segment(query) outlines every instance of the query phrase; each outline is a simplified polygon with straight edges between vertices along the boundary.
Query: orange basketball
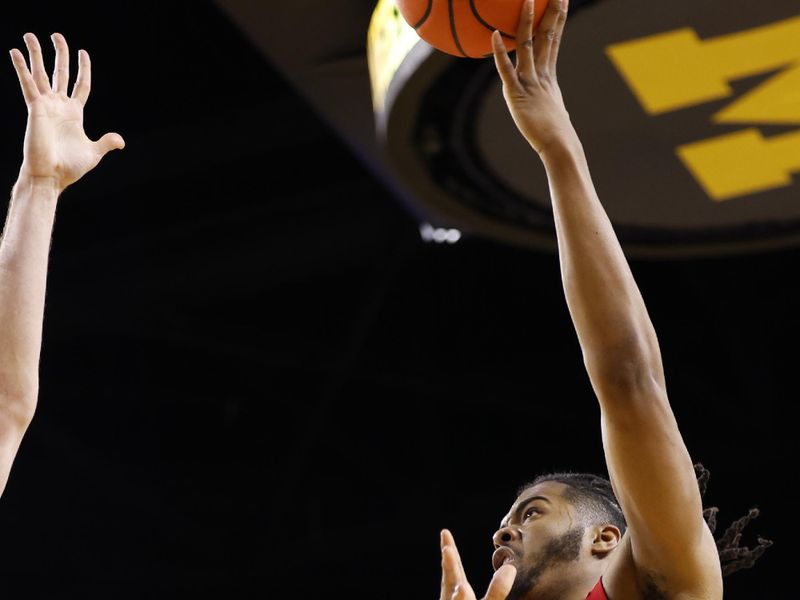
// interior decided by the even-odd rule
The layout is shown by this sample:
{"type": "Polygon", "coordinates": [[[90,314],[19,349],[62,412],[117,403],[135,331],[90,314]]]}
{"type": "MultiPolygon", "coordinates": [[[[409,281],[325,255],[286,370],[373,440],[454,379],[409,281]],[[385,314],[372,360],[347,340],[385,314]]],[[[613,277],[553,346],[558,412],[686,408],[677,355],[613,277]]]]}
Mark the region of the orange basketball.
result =
{"type": "MultiPolygon", "coordinates": [[[[507,50],[513,50],[516,45],[516,36],[523,0],[397,0],[398,7],[403,17],[416,31],[419,36],[432,46],[442,51],[456,56],[478,58],[492,54],[491,35],[495,29],[500,30],[507,50]]],[[[535,0],[534,28],[539,24],[549,0],[535,0]]]]}

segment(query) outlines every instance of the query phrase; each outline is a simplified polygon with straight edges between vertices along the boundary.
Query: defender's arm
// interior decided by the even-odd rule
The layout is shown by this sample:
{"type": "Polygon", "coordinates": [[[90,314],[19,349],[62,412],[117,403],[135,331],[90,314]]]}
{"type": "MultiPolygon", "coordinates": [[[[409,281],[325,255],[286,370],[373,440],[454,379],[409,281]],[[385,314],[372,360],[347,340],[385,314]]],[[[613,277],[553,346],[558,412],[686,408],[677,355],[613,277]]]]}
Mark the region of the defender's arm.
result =
{"type": "Polygon", "coordinates": [[[69,73],[67,43],[59,33],[52,37],[57,52],[52,84],[45,71],[39,42],[33,34],[26,34],[25,39],[30,59],[30,71],[21,52],[15,49],[11,51],[11,58],[19,79],[29,116],[26,131],[22,167],[14,188],[0,247],[0,492],[4,489],[12,463],[25,431],[33,416],[38,394],[38,369],[41,343],[49,247],[58,196],[62,190],[92,169],[109,150],[125,146],[118,134],[107,134],[97,142],[90,141],[83,131],[83,108],[90,91],[90,64],[88,54],[81,50],[79,72],[71,98],[67,96],[69,73]]]}

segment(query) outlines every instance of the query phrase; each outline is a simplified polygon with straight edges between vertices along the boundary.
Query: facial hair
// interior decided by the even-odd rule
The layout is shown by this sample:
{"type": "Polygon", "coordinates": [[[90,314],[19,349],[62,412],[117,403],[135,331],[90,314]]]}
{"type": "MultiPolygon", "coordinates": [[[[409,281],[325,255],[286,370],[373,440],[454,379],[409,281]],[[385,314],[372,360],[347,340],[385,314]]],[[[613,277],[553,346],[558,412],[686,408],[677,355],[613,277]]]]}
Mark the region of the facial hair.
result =
{"type": "Polygon", "coordinates": [[[541,575],[549,568],[558,564],[576,561],[579,557],[584,532],[584,528],[576,528],[569,531],[559,538],[550,541],[542,551],[540,560],[523,571],[518,571],[511,590],[505,600],[522,600],[536,585],[541,575]]]}

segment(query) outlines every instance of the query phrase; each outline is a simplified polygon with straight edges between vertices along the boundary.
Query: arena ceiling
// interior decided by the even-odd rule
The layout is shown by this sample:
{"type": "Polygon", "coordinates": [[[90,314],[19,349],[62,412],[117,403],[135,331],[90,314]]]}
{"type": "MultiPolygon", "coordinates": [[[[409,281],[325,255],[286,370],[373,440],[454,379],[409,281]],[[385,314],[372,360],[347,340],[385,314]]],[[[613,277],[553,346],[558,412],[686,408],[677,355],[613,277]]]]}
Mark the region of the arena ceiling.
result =
{"type": "MultiPolygon", "coordinates": [[[[793,0],[771,2],[755,13],[747,2],[673,2],[646,8],[636,0],[572,2],[570,23],[560,59],[559,78],[570,112],[590,157],[597,187],[628,253],[645,256],[725,253],[797,243],[800,223],[795,173],[800,170],[800,140],[797,136],[800,41],[800,23],[793,0]]],[[[221,0],[220,5],[419,218],[510,243],[552,248],[553,230],[546,179],[507,114],[491,60],[457,60],[418,43],[397,68],[391,57],[401,43],[403,20],[386,9],[378,11],[373,39],[374,72],[393,72],[389,82],[372,89],[363,49],[375,2],[323,3],[271,7],[255,2],[221,0]],[[298,45],[298,31],[314,31],[313,37],[298,45]],[[370,97],[386,95],[373,109],[370,97]]]]}

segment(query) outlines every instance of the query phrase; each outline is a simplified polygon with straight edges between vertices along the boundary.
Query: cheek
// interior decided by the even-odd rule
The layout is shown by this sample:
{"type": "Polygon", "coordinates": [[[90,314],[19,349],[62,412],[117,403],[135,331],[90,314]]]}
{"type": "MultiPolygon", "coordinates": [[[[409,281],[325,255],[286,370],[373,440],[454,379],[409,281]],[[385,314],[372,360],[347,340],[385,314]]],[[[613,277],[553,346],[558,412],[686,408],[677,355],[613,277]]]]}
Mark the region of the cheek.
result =
{"type": "Polygon", "coordinates": [[[524,546],[526,553],[529,551],[533,552],[546,546],[548,542],[559,537],[559,534],[564,532],[554,523],[542,520],[532,524],[524,530],[525,541],[524,546]]]}

